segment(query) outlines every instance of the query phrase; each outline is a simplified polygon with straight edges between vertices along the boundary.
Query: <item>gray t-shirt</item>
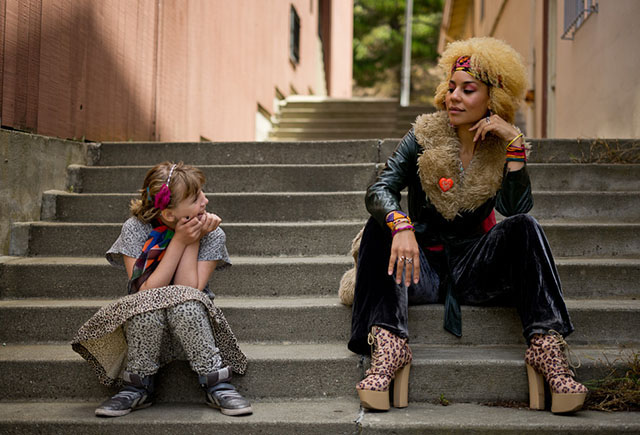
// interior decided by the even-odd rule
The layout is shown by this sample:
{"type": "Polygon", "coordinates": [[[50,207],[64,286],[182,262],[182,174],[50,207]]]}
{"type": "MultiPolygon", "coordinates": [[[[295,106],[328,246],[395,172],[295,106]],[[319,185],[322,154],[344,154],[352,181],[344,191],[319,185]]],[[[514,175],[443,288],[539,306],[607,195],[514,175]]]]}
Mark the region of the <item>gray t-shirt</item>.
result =
{"type": "MultiPolygon", "coordinates": [[[[143,247],[152,229],[152,224],[146,224],[134,217],[130,217],[123,225],[120,236],[118,238],[107,252],[106,257],[110,264],[117,267],[124,268],[123,254],[133,258],[137,258],[141,255],[143,247]]],[[[200,240],[200,244],[198,256],[198,261],[218,261],[216,270],[221,270],[231,265],[231,263],[226,246],[226,235],[222,229],[218,227],[217,229],[207,234],[200,240]]]]}

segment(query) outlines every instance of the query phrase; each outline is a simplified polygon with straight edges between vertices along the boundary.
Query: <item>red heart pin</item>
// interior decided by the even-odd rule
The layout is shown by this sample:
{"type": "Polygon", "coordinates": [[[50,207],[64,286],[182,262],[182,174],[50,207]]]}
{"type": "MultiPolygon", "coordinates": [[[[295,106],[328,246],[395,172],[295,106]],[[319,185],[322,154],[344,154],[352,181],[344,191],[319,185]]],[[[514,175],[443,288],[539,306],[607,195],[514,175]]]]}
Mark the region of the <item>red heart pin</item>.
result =
{"type": "Polygon", "coordinates": [[[445,192],[449,190],[453,185],[454,184],[452,179],[450,178],[444,178],[444,177],[439,180],[439,185],[442,191],[445,192]]]}

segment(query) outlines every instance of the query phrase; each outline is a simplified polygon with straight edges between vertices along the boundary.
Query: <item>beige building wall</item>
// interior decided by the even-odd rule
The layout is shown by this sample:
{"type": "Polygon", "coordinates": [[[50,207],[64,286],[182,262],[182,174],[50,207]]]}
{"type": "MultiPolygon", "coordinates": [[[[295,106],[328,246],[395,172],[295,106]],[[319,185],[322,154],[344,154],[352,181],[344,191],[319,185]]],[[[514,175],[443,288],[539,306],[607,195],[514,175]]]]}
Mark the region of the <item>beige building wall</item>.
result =
{"type": "MultiPolygon", "coordinates": [[[[470,28],[456,29],[458,35],[492,36],[505,40],[523,55],[528,72],[530,87],[527,100],[522,107],[518,122],[530,136],[566,138],[640,138],[640,84],[635,78],[640,70],[640,51],[636,47],[640,38],[640,26],[636,25],[640,13],[640,0],[593,0],[598,6],[598,12],[591,15],[576,32],[573,40],[561,39],[564,29],[564,0],[475,0],[467,8],[474,17],[470,28]],[[633,78],[624,85],[624,78],[633,78]]],[[[465,5],[469,0],[447,0],[445,10],[455,10],[456,5],[465,5]]],[[[441,33],[450,31],[444,26],[441,33]]]]}
{"type": "Polygon", "coordinates": [[[296,93],[350,97],[353,0],[103,0],[0,0],[0,121],[3,126],[65,138],[97,140],[254,140],[257,107],[271,113],[276,96],[286,96],[296,93]],[[289,58],[289,17],[292,4],[300,17],[300,61],[295,65],[289,58]],[[323,17],[325,37],[332,44],[324,63],[318,28],[321,5],[331,16],[323,17]],[[325,71],[331,80],[331,88],[323,86],[325,71]]]}

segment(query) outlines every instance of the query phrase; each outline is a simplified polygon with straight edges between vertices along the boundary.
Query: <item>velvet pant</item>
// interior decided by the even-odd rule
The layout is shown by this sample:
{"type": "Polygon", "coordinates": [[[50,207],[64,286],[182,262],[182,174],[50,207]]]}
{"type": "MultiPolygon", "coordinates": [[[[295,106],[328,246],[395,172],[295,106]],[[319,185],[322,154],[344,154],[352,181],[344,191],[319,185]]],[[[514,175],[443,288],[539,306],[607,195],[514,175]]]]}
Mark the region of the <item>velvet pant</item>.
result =
{"type": "Polygon", "coordinates": [[[574,330],[564,301],[559,278],[549,246],[543,231],[535,219],[525,214],[504,219],[485,234],[447,247],[445,251],[435,252],[420,246],[420,283],[408,286],[396,285],[393,277],[387,274],[392,238],[389,230],[380,226],[373,218],[369,219],[364,231],[360,247],[352,316],[352,332],[348,347],[354,352],[365,355],[370,353],[367,336],[372,326],[379,326],[403,338],[408,338],[408,305],[443,303],[447,284],[460,304],[471,305],[515,306],[521,319],[524,337],[528,341],[535,333],[547,333],[551,328],[566,336],[574,330]]]}

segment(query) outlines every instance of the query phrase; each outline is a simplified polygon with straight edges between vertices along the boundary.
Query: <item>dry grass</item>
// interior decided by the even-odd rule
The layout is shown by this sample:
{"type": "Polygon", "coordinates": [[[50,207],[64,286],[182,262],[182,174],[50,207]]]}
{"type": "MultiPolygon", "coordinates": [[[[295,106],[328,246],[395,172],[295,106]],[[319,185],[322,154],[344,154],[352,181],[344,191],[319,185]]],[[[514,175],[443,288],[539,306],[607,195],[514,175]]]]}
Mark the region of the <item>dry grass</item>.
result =
{"type": "Polygon", "coordinates": [[[640,163],[640,141],[636,141],[630,140],[621,142],[617,140],[595,139],[591,144],[588,153],[583,153],[582,156],[573,156],[572,159],[575,163],[615,163],[619,164],[640,163]]]}
{"type": "Polygon", "coordinates": [[[640,353],[636,351],[631,351],[618,357],[613,361],[609,361],[605,356],[600,362],[608,368],[608,373],[604,378],[583,382],[591,390],[584,405],[586,409],[605,411],[640,411],[640,353]],[[616,365],[624,367],[615,368],[616,365]]]}

